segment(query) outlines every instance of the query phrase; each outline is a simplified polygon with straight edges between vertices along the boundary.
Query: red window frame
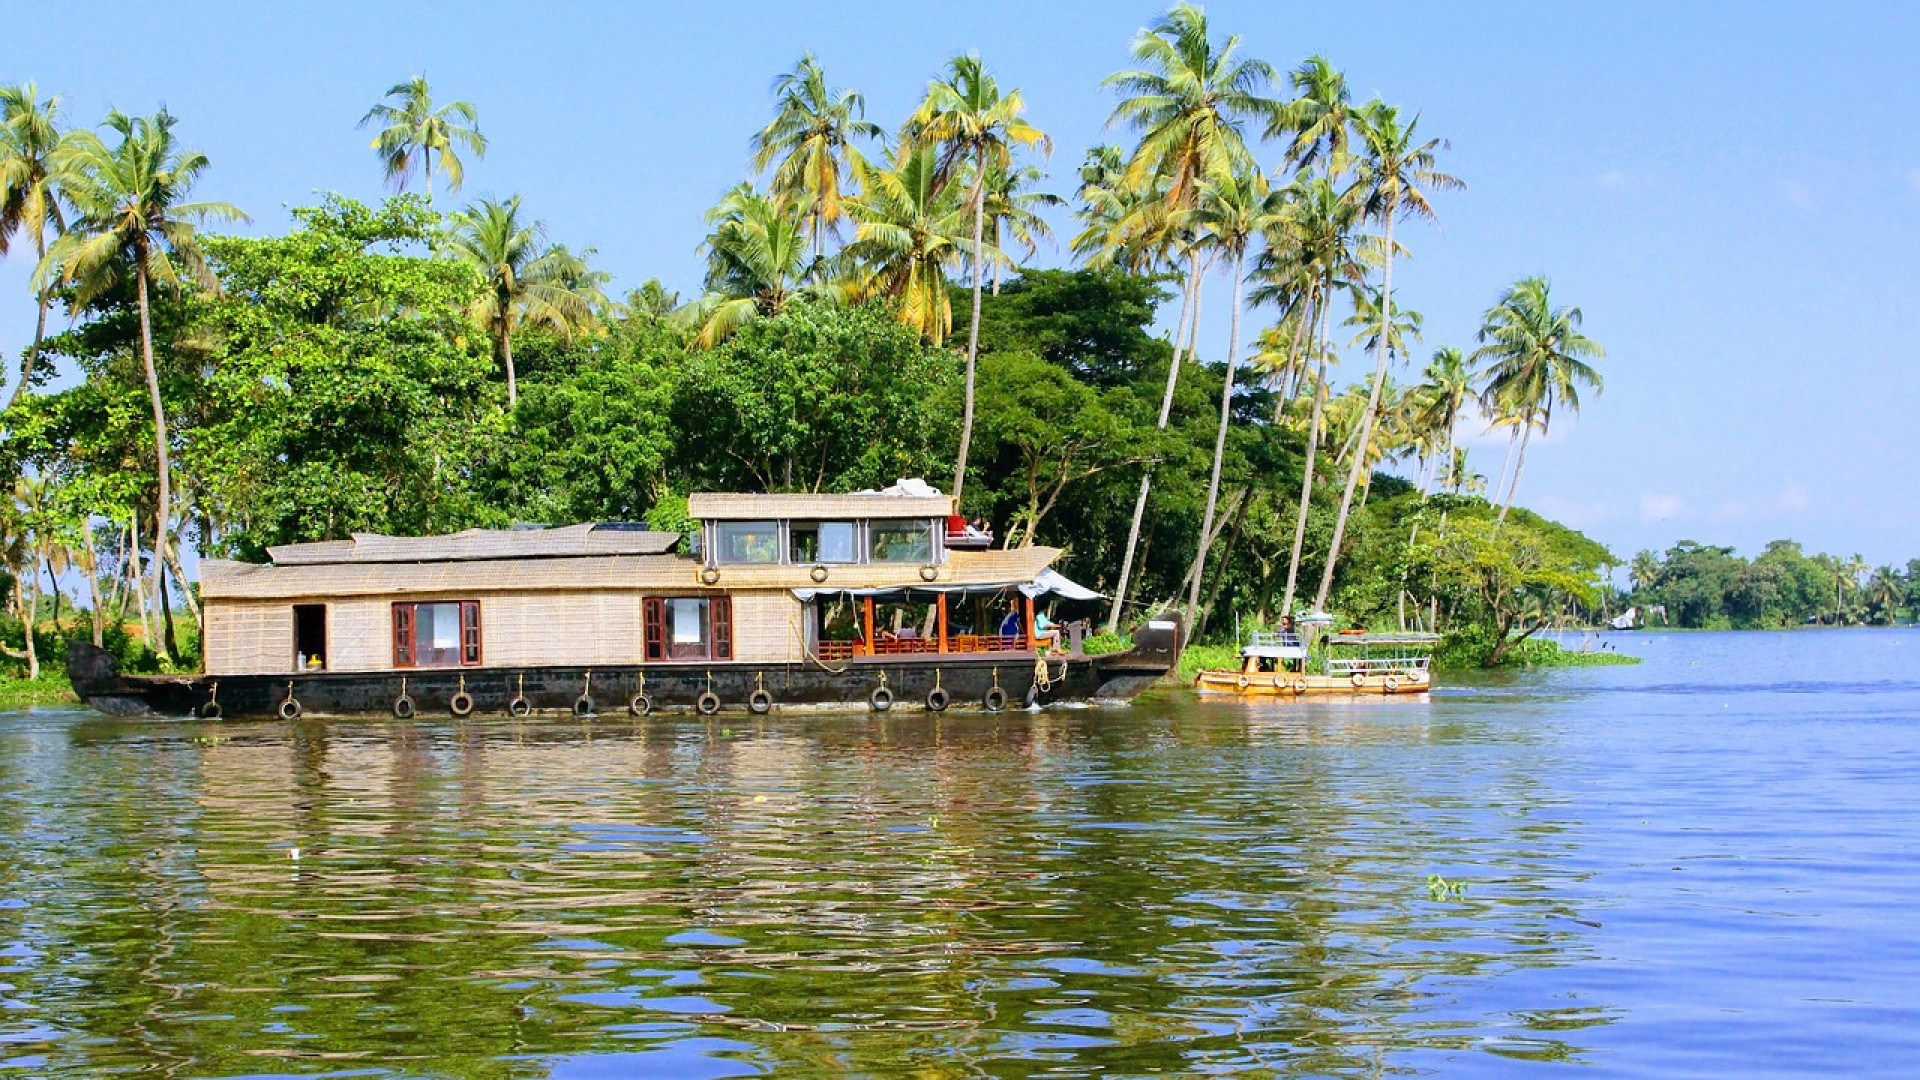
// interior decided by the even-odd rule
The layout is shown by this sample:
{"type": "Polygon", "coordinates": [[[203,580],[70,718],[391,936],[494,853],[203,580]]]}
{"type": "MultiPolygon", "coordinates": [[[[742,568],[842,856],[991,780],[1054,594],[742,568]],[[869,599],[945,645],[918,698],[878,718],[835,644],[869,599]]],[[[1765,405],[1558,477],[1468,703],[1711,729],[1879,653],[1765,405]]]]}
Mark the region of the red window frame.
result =
{"type": "Polygon", "coordinates": [[[459,608],[460,632],[459,663],[450,666],[466,667],[481,666],[484,659],[480,605],[477,600],[430,600],[392,603],[393,649],[393,667],[398,668],[416,668],[421,666],[418,662],[417,607],[423,605],[458,603],[459,608]]]}
{"type": "Polygon", "coordinates": [[[703,660],[732,660],[734,632],[730,596],[722,594],[701,596],[651,596],[643,598],[643,657],[646,662],[699,662],[703,660]],[[708,618],[707,635],[708,650],[705,657],[673,657],[667,641],[667,602],[676,599],[696,599],[706,601],[708,618]]]}

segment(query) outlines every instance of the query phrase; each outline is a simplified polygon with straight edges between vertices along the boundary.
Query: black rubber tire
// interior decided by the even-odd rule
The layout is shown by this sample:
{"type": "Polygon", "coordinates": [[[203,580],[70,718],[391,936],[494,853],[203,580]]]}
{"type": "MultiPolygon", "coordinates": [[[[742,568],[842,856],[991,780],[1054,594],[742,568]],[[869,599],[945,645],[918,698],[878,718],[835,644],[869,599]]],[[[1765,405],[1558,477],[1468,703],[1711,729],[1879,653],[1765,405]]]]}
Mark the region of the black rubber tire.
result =
{"type": "Polygon", "coordinates": [[[299,719],[304,711],[298,700],[290,696],[282,702],[278,709],[278,714],[282,720],[291,721],[299,719]]]}
{"type": "Polygon", "coordinates": [[[646,716],[653,711],[654,705],[650,697],[646,693],[635,694],[629,703],[629,713],[635,717],[646,716]]]}
{"type": "Polygon", "coordinates": [[[449,701],[449,708],[453,716],[463,718],[470,715],[474,708],[474,701],[471,695],[463,691],[455,694],[449,701]]]}
{"type": "Polygon", "coordinates": [[[529,702],[524,697],[515,697],[506,705],[509,716],[516,718],[523,718],[531,714],[532,708],[529,702]]]}
{"type": "Polygon", "coordinates": [[[829,578],[829,570],[825,565],[817,564],[810,569],[809,573],[810,579],[816,583],[823,583],[829,578]]]}
{"type": "Polygon", "coordinates": [[[404,720],[413,718],[415,714],[415,704],[412,698],[406,695],[401,695],[395,699],[392,708],[392,713],[397,719],[404,720]]]}
{"type": "Polygon", "coordinates": [[[217,701],[210,701],[196,709],[196,713],[200,718],[216,720],[222,718],[222,710],[217,701]]]}
{"type": "Polygon", "coordinates": [[[990,689],[983,698],[983,706],[987,711],[996,713],[1004,710],[1007,704],[1008,696],[1003,688],[996,686],[990,689]]]}
{"type": "Polygon", "coordinates": [[[696,709],[701,715],[708,716],[716,714],[721,708],[720,698],[711,691],[707,690],[702,692],[696,700],[696,709]]]}
{"type": "Polygon", "coordinates": [[[876,687],[869,695],[870,708],[876,712],[886,712],[892,707],[894,696],[891,690],[885,687],[876,687]]]}
{"type": "Polygon", "coordinates": [[[583,695],[575,700],[572,707],[573,716],[583,718],[594,715],[594,701],[589,697],[583,695]]]}
{"type": "Polygon", "coordinates": [[[944,711],[950,706],[950,696],[944,688],[936,687],[928,691],[925,701],[925,706],[929,711],[940,712],[944,711]]]}
{"type": "Polygon", "coordinates": [[[701,581],[705,584],[711,586],[719,582],[721,575],[719,570],[713,567],[709,567],[702,570],[699,575],[701,581]]]}
{"type": "Polygon", "coordinates": [[[763,688],[758,688],[749,695],[748,704],[749,708],[753,713],[763,715],[770,712],[774,702],[771,694],[763,688]]]}
{"type": "Polygon", "coordinates": [[[939,573],[939,567],[930,563],[919,567],[919,575],[923,581],[930,583],[938,579],[939,573]]]}
{"type": "Polygon", "coordinates": [[[1037,683],[1031,684],[1025,698],[1025,703],[1026,707],[1031,708],[1035,706],[1039,703],[1041,691],[1037,683]]]}

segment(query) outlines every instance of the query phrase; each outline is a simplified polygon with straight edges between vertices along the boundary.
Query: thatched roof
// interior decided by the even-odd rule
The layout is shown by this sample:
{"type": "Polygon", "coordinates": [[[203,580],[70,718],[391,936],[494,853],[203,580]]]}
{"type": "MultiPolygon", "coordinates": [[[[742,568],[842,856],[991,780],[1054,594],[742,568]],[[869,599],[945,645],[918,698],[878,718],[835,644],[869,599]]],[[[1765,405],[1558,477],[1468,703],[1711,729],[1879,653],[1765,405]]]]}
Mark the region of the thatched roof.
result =
{"type": "Polygon", "coordinates": [[[447,535],[423,537],[393,537],[375,534],[355,534],[352,539],[278,546],[268,549],[274,564],[281,567],[317,565],[538,559],[609,555],[659,555],[671,551],[679,535],[622,525],[588,523],[555,528],[494,530],[474,529],[447,535]]]}

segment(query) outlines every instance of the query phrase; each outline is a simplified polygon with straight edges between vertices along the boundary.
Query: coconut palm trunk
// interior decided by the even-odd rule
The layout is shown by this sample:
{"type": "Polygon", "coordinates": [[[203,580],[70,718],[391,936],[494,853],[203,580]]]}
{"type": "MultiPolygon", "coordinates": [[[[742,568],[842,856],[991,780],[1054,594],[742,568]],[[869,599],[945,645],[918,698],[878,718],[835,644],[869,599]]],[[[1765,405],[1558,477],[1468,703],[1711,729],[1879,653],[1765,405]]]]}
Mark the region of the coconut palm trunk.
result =
{"type": "Polygon", "coordinates": [[[1283,615],[1291,614],[1297,583],[1297,575],[1302,553],[1324,410],[1327,339],[1329,333],[1330,305],[1324,288],[1317,300],[1320,328],[1317,346],[1316,380],[1311,389],[1313,400],[1310,417],[1309,436],[1304,462],[1301,492],[1281,611],[1283,615]]]}
{"type": "Polygon", "coordinates": [[[1396,197],[1389,200],[1384,218],[1384,242],[1385,256],[1380,303],[1381,321],[1376,349],[1376,372],[1366,411],[1362,419],[1360,436],[1346,482],[1320,585],[1316,595],[1315,609],[1323,611],[1330,593],[1345,529],[1362,473],[1368,466],[1368,452],[1386,378],[1392,315],[1392,270],[1394,262],[1393,227],[1399,201],[1396,197]]]}
{"type": "Polygon", "coordinates": [[[1528,444],[1533,425],[1529,420],[1523,421],[1523,430],[1520,437],[1517,456],[1510,485],[1497,520],[1503,523],[1512,505],[1523,468],[1528,444]]]}
{"type": "Polygon", "coordinates": [[[1240,322],[1244,281],[1242,270],[1245,256],[1243,248],[1235,257],[1232,268],[1234,282],[1227,363],[1221,398],[1219,423],[1201,532],[1188,599],[1188,625],[1198,625],[1201,589],[1211,541],[1210,537],[1216,506],[1230,416],[1240,332],[1240,322]]]}
{"type": "MultiPolygon", "coordinates": [[[[1153,469],[1151,463],[1143,470],[1123,556],[1123,561],[1106,625],[1106,633],[1117,632],[1130,581],[1141,527],[1152,481],[1153,469]]],[[[1155,431],[1164,431],[1168,424],[1180,367],[1182,351],[1186,344],[1190,320],[1198,290],[1196,259],[1190,259],[1187,277],[1182,293],[1182,305],[1173,341],[1174,347],[1170,363],[1167,383],[1155,431]]]]}
{"type": "MultiPolygon", "coordinates": [[[[47,317],[50,304],[51,283],[37,291],[37,317],[35,334],[32,344],[22,357],[20,380],[9,398],[8,408],[18,404],[27,394],[33,373],[37,365],[45,336],[47,317]]],[[[46,254],[44,236],[36,236],[36,254],[39,262],[44,262],[46,254]]]]}
{"type": "Polygon", "coordinates": [[[984,234],[984,209],[986,154],[984,148],[978,155],[973,195],[974,213],[972,265],[972,300],[964,385],[963,426],[956,464],[952,496],[957,502],[962,496],[970,446],[975,407],[976,362],[981,312],[984,262],[981,256],[984,234]]]}
{"type": "Polygon", "coordinates": [[[87,573],[92,605],[91,618],[92,643],[96,648],[104,646],[104,628],[105,610],[100,584],[97,550],[91,524],[91,515],[83,513],[81,522],[83,543],[86,560],[83,569],[87,573]]]}
{"type": "MultiPolygon", "coordinates": [[[[165,578],[165,560],[160,555],[168,549],[168,526],[171,510],[170,464],[169,439],[163,402],[152,346],[147,255],[142,247],[135,255],[136,285],[143,362],[155,427],[158,487],[154,531],[153,590],[156,597],[164,598],[165,578]]],[[[170,655],[165,642],[156,640],[156,651],[165,658],[170,655]]]]}

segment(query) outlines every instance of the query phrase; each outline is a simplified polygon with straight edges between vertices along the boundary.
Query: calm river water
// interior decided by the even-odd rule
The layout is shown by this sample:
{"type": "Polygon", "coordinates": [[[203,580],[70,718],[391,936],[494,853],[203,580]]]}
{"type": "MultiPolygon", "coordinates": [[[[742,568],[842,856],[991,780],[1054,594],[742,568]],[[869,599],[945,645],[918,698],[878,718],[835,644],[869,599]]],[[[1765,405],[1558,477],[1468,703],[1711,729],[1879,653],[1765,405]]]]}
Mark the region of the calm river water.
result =
{"type": "Polygon", "coordinates": [[[472,723],[125,723],[78,711],[0,715],[0,1073],[37,1076],[692,1077],[1294,1075],[1912,1076],[1920,1072],[1920,631],[1616,636],[1640,667],[1551,671],[1444,689],[1428,700],[1216,705],[1169,693],[1124,710],[931,717],[920,714],[472,723]]]}

